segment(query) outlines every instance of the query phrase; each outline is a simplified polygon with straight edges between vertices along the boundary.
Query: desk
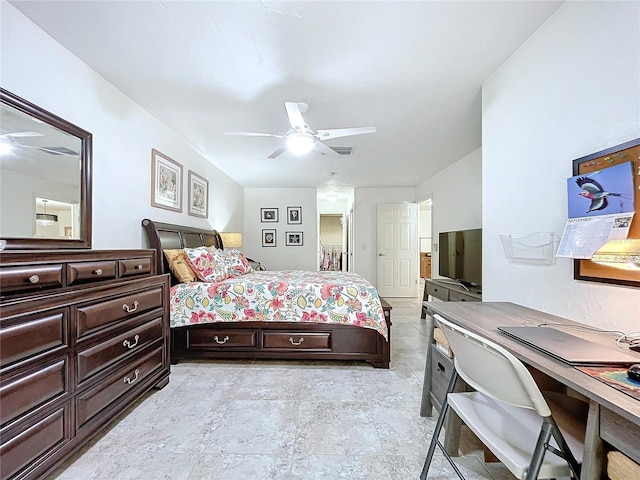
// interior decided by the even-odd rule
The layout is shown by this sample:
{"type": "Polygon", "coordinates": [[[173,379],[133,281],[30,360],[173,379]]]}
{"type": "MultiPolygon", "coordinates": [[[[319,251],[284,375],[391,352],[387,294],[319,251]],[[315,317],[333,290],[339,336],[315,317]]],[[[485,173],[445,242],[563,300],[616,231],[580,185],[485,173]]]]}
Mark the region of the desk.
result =
{"type": "MultiPolygon", "coordinates": [[[[582,467],[581,480],[599,480],[603,471],[605,455],[605,441],[640,464],[640,401],[633,398],[600,381],[585,374],[569,365],[554,359],[498,332],[497,325],[521,325],[528,321],[533,324],[548,323],[558,323],[574,325],[581,325],[567,319],[510,303],[479,302],[475,303],[445,302],[435,302],[430,305],[430,310],[467,329],[496,342],[507,349],[525,364],[552,378],[560,384],[566,386],[566,392],[575,396],[581,396],[588,401],[589,405],[585,443],[585,454],[582,467]]],[[[615,345],[614,337],[605,335],[581,332],[576,330],[571,333],[599,343],[615,345]]],[[[447,435],[456,435],[456,432],[446,432],[447,435]]],[[[430,393],[423,391],[423,398],[430,393]]]]}

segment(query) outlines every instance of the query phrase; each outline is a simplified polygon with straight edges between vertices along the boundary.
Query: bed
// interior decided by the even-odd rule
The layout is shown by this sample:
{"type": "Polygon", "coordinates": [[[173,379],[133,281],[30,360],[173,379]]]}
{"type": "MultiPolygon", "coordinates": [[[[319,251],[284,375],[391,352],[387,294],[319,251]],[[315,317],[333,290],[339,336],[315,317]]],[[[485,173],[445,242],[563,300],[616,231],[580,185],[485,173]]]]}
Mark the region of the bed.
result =
{"type": "Polygon", "coordinates": [[[342,272],[255,271],[211,283],[179,281],[169,267],[164,251],[210,247],[223,248],[222,238],[217,231],[156,222],[146,219],[141,222],[151,248],[155,249],[159,273],[171,275],[171,362],[176,363],[183,359],[285,359],[366,361],[376,368],[390,368],[391,306],[383,299],[379,298],[374,287],[357,274],[342,272]]]}

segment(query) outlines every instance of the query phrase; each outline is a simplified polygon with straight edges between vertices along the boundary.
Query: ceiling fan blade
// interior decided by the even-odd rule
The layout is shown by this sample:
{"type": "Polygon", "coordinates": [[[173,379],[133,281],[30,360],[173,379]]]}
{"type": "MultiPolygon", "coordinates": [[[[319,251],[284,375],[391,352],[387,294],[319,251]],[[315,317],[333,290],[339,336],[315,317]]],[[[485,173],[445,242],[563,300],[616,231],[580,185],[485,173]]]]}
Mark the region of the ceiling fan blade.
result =
{"type": "Polygon", "coordinates": [[[27,137],[33,137],[44,136],[42,135],[44,134],[31,131],[24,131],[20,132],[8,133],[0,135],[0,138],[5,137],[12,137],[16,138],[27,137]]]}
{"type": "Polygon", "coordinates": [[[318,130],[317,135],[320,140],[325,140],[342,137],[349,136],[372,133],[376,132],[376,127],[354,127],[352,128],[333,129],[323,130],[318,130]]]}
{"type": "Polygon", "coordinates": [[[281,147],[268,156],[268,158],[274,159],[279,156],[287,150],[286,147],[281,147]]]}
{"type": "Polygon", "coordinates": [[[317,140],[314,145],[313,149],[323,154],[324,155],[335,156],[339,156],[339,154],[335,151],[321,142],[322,141],[317,140]]]}
{"type": "Polygon", "coordinates": [[[232,131],[230,132],[224,132],[225,135],[247,136],[252,136],[271,137],[282,138],[285,136],[283,135],[271,134],[267,133],[249,132],[244,132],[232,131]]]}
{"type": "Polygon", "coordinates": [[[300,130],[304,129],[305,125],[300,108],[298,103],[294,102],[285,102],[285,106],[291,127],[296,130],[300,130]]]}

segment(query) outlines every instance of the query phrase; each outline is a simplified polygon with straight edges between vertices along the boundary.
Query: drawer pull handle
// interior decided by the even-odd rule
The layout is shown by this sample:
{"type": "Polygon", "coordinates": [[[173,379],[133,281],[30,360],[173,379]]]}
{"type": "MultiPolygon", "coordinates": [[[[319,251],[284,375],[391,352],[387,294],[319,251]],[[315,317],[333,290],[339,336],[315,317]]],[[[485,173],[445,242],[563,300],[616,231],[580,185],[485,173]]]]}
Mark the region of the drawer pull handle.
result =
{"type": "Polygon", "coordinates": [[[33,275],[29,277],[29,281],[33,284],[35,284],[39,282],[40,281],[40,277],[37,275],[33,275]]]}
{"type": "Polygon", "coordinates": [[[103,274],[103,270],[101,269],[97,269],[93,272],[94,274],[99,276],[103,274]]]}
{"type": "Polygon", "coordinates": [[[135,270],[141,270],[143,269],[143,265],[139,264],[140,265],[135,266],[135,270]]]}
{"type": "Polygon", "coordinates": [[[135,376],[132,380],[130,377],[126,377],[124,378],[124,382],[130,385],[136,382],[138,379],[140,371],[141,370],[137,369],[134,372],[135,376]]]}
{"type": "Polygon", "coordinates": [[[122,306],[123,310],[129,313],[135,312],[137,309],[139,304],[138,301],[134,301],[133,306],[133,308],[129,307],[126,303],[122,306]]]}
{"type": "Polygon", "coordinates": [[[134,338],[134,343],[130,343],[128,339],[125,339],[123,342],[123,346],[127,347],[127,348],[131,349],[137,346],[139,339],[139,335],[135,335],[134,338]]]}
{"type": "Polygon", "coordinates": [[[291,338],[290,336],[289,341],[292,345],[297,346],[301,345],[303,343],[304,339],[303,337],[300,337],[300,340],[297,342],[294,341],[292,337],[291,338]]]}
{"type": "Polygon", "coordinates": [[[230,338],[227,336],[226,336],[221,340],[219,340],[218,336],[214,336],[214,339],[217,344],[225,344],[230,338]]]}
{"type": "Polygon", "coordinates": [[[445,371],[445,369],[443,365],[439,362],[438,361],[437,366],[438,371],[443,372],[445,371]]]}

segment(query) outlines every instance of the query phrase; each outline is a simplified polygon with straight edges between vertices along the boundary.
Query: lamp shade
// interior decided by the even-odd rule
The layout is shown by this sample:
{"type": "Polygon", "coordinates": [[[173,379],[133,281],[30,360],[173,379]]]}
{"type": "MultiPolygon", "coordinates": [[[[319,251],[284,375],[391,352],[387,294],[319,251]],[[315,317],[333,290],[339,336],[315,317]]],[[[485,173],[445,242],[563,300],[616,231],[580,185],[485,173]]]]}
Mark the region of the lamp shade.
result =
{"type": "Polygon", "coordinates": [[[610,241],[596,251],[591,260],[596,263],[616,268],[628,270],[640,270],[640,239],[621,239],[610,241]]]}
{"type": "Polygon", "coordinates": [[[238,248],[242,247],[242,233],[230,232],[226,232],[224,233],[220,233],[222,240],[224,248],[238,248]]]}

